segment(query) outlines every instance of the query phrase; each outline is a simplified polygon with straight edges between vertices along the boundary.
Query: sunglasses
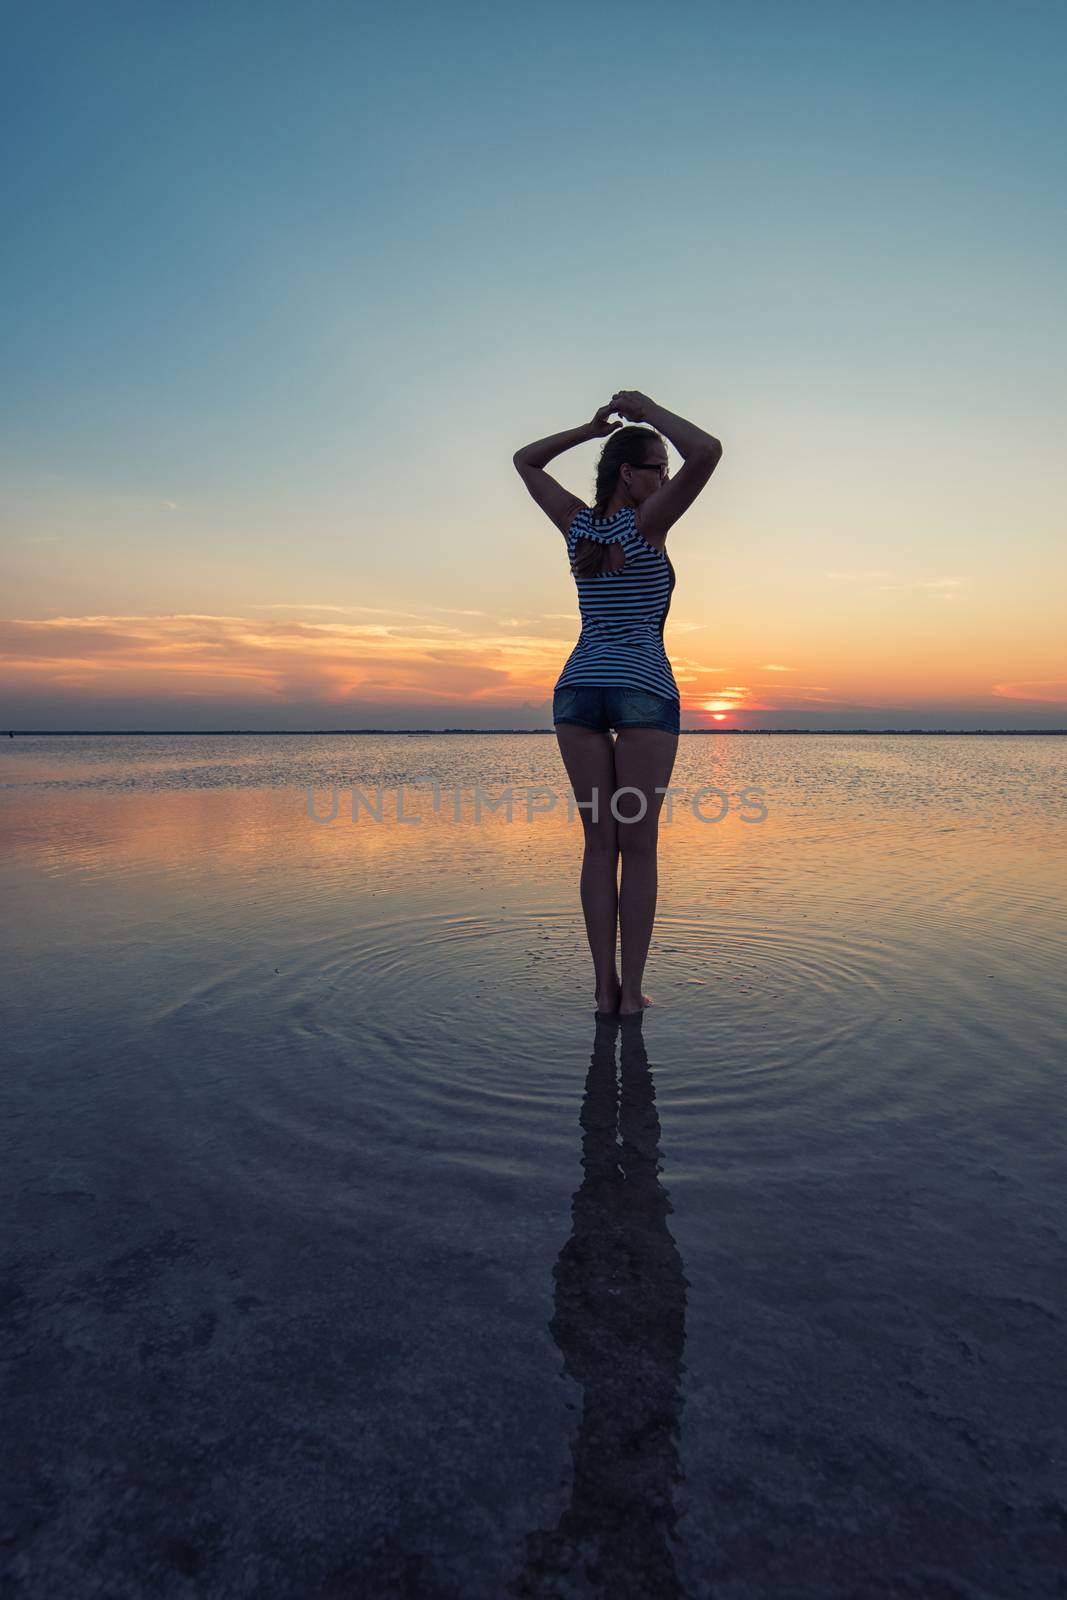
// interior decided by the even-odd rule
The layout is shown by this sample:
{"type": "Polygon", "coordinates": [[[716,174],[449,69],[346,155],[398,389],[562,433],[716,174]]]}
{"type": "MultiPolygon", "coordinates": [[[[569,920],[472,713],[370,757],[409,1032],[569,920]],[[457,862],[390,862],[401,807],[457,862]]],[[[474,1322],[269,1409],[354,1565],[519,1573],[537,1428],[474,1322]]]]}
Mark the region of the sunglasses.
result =
{"type": "Polygon", "coordinates": [[[655,470],[661,476],[666,474],[668,468],[666,463],[648,463],[644,464],[630,464],[634,470],[655,470]]]}

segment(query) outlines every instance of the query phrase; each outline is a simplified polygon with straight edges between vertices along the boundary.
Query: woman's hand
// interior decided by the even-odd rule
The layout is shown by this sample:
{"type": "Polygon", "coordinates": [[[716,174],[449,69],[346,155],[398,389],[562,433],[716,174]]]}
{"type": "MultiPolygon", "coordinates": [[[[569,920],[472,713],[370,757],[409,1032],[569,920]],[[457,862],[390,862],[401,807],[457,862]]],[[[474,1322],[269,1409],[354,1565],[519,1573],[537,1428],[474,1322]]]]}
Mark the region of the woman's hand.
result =
{"type": "Polygon", "coordinates": [[[654,404],[648,396],[639,391],[617,391],[607,410],[616,412],[631,422],[644,422],[646,411],[654,404]]]}
{"type": "Polygon", "coordinates": [[[617,408],[612,402],[599,407],[589,425],[590,437],[601,437],[609,434],[622,426],[622,422],[618,421],[612,422],[608,420],[609,413],[617,408]]]}

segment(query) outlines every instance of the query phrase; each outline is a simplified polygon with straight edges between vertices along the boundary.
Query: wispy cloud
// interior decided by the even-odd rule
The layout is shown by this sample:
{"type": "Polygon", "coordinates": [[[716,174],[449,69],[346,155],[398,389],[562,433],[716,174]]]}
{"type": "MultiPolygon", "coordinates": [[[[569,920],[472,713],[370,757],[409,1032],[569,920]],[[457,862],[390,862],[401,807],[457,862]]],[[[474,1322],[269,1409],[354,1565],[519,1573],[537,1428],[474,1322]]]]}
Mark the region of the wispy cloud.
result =
{"type": "MultiPolygon", "coordinates": [[[[311,698],[335,704],[383,691],[395,701],[429,704],[456,700],[515,702],[516,697],[542,701],[562,666],[561,640],[516,631],[479,637],[459,627],[391,613],[381,608],[334,608],[332,617],[262,617],[201,614],[71,616],[0,621],[0,656],[7,681],[29,688],[58,687],[114,696],[150,691],[160,695],[242,696],[272,702],[311,698]],[[376,612],[390,621],[350,620],[335,613],[350,609],[376,612]]],[[[311,605],[291,609],[317,611],[325,609],[311,605]]],[[[510,619],[516,629],[530,619],[510,619]]]]}
{"type": "MultiPolygon", "coordinates": [[[[252,603],[249,610],[275,610],[287,612],[314,612],[338,615],[373,615],[413,621],[420,621],[430,614],[449,614],[473,617],[484,617],[489,614],[479,609],[433,606],[416,611],[411,611],[397,608],[356,604],[341,604],[326,602],[300,602],[285,601],[252,603]]],[[[426,626],[439,626],[434,623],[426,626]]]]}
{"type": "Polygon", "coordinates": [[[340,605],[332,603],[297,602],[273,602],[271,603],[251,603],[249,610],[315,611],[342,614],[363,613],[414,619],[422,614],[388,607],[378,607],[362,605],[340,605]]]}
{"type": "Polygon", "coordinates": [[[722,665],[710,665],[699,662],[682,654],[674,654],[672,658],[673,664],[695,672],[708,673],[722,673],[732,669],[722,665]]]}
{"type": "Polygon", "coordinates": [[[925,580],[916,580],[915,584],[916,588],[935,592],[939,597],[949,601],[958,599],[958,591],[964,580],[957,577],[949,577],[925,580]]]}
{"type": "Polygon", "coordinates": [[[1067,704],[1067,680],[1044,679],[1046,680],[1021,680],[991,685],[991,693],[999,698],[1005,698],[1013,700],[1030,700],[1046,703],[1067,704]]]}
{"type": "Polygon", "coordinates": [[[886,582],[882,580],[894,579],[895,575],[892,571],[881,569],[866,569],[861,571],[827,571],[824,576],[829,580],[867,586],[874,592],[897,592],[908,589],[929,591],[946,600],[957,599],[959,590],[967,580],[957,577],[905,580],[886,582]]]}

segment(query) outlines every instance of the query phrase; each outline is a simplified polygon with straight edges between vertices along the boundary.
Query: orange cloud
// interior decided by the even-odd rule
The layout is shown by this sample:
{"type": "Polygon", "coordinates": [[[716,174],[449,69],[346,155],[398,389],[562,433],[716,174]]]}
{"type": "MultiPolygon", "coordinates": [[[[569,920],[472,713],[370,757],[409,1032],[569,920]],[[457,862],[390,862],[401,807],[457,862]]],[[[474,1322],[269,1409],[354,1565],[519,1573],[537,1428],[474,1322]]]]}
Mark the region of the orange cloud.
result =
{"type": "Polygon", "coordinates": [[[1067,704],[1067,680],[1043,679],[994,684],[991,691],[994,696],[1010,699],[1028,700],[1046,703],[1067,704]]]}
{"type": "MultiPolygon", "coordinates": [[[[350,704],[376,702],[412,707],[544,705],[575,640],[575,619],[565,613],[515,620],[454,613],[465,624],[440,622],[441,607],[431,615],[368,607],[363,618],[341,609],[295,607],[287,617],[271,605],[254,616],[197,614],[64,616],[0,620],[0,660],[9,692],[27,697],[54,692],[91,702],[144,699],[239,703],[269,707],[313,702],[342,711],[350,704]]],[[[923,703],[935,693],[928,679],[907,678],[899,662],[880,679],[874,662],[853,664],[827,642],[825,653],[838,657],[801,669],[770,659],[762,667],[717,665],[670,651],[686,714],[722,716],[817,706],[825,710],[923,703]],[[831,677],[828,685],[794,684],[800,669],[831,677]],[[753,684],[722,684],[722,677],[755,676],[753,684]],[[773,680],[759,683],[763,671],[773,680]]],[[[1006,700],[1067,705],[1067,679],[1001,681],[990,688],[983,670],[948,672],[942,664],[935,692],[974,707],[1006,700]]]]}
{"type": "Polygon", "coordinates": [[[340,704],[370,692],[387,692],[393,700],[432,704],[455,699],[512,702],[518,696],[543,698],[572,647],[567,640],[536,635],[476,635],[464,629],[402,613],[399,621],[354,622],[202,615],[57,617],[0,621],[0,658],[13,689],[71,688],[114,696],[151,693],[180,697],[240,694],[255,700],[284,702],[298,698],[340,704]]]}

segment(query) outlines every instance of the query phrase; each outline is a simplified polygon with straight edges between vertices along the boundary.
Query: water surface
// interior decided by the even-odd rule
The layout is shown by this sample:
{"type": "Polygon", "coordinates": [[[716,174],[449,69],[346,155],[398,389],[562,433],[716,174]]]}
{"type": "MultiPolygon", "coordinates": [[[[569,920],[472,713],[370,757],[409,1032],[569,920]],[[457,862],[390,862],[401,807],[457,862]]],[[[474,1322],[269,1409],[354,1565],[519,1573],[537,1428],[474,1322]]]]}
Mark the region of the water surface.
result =
{"type": "Polygon", "coordinates": [[[21,737],[0,747],[5,963],[4,1163],[9,1209],[11,1423],[32,1470],[11,1472],[8,1557],[17,1593],[288,1595],[1052,1595],[1065,1557],[1063,912],[1067,776],[1060,738],[848,736],[682,737],[672,820],[661,827],[659,909],[645,980],[656,1004],[639,1023],[598,1024],[576,888],[581,833],[552,736],[21,737]],[[721,822],[700,821],[690,801],[701,788],[727,796],[721,822]],[[382,784],[382,818],[350,811],[353,785],[372,800],[382,784]],[[476,786],[493,801],[513,789],[513,811],[474,811],[476,786]]]}

